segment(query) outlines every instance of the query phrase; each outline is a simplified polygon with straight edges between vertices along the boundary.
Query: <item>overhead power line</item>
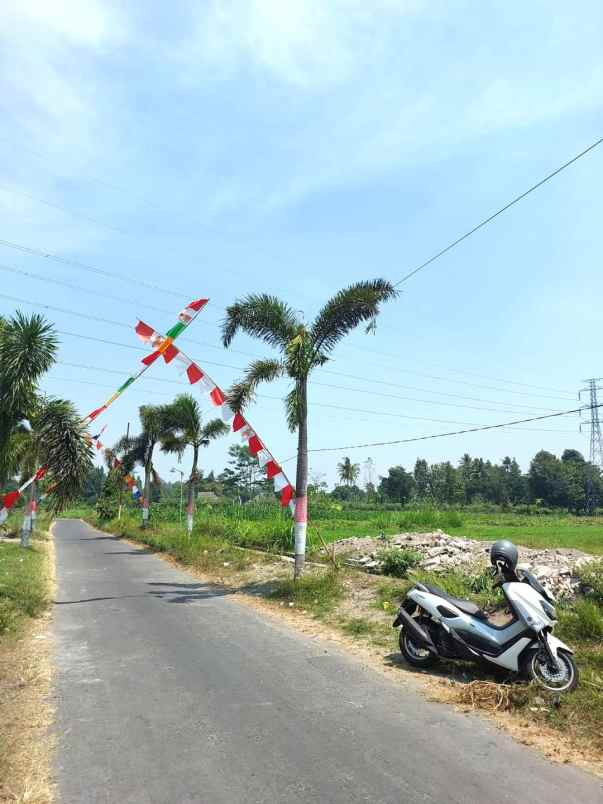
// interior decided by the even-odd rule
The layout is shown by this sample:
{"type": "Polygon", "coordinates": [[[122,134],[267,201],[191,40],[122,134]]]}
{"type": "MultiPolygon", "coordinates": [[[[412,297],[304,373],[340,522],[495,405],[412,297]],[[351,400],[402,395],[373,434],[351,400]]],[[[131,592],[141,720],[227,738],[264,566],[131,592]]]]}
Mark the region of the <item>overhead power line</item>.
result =
{"type": "MultiPolygon", "coordinates": [[[[580,412],[584,407],[564,411],[491,425],[478,426],[466,429],[396,440],[388,441],[344,445],[339,447],[319,448],[308,450],[308,453],[339,452],[348,450],[384,446],[397,445],[439,438],[509,427],[527,423],[555,418],[580,412]]],[[[596,407],[603,407],[602,403],[596,407]]]]}
{"type": "Polygon", "coordinates": [[[109,278],[116,279],[125,283],[139,287],[143,287],[176,297],[185,302],[189,295],[184,291],[176,291],[173,289],[165,288],[139,278],[125,275],[99,268],[83,262],[63,257],[48,251],[28,247],[11,241],[0,239],[0,245],[17,250],[23,253],[48,259],[61,263],[68,266],[74,267],[109,278]]]}
{"type": "Polygon", "coordinates": [[[115,226],[78,212],[72,210],[59,204],[43,199],[26,192],[4,184],[0,184],[0,188],[6,191],[19,196],[27,198],[41,204],[65,213],[71,216],[119,233],[136,236],[122,228],[115,226]]]}
{"type": "MultiPolygon", "coordinates": [[[[134,308],[134,302],[114,295],[79,287],[78,285],[9,266],[0,263],[0,269],[9,272],[76,290],[81,291],[95,297],[104,296],[113,301],[117,301],[134,308]]],[[[439,381],[463,384],[480,389],[536,398],[555,399],[566,402],[568,398],[550,395],[534,394],[528,392],[495,387],[416,372],[404,369],[394,369],[394,371],[414,374],[439,381]]],[[[0,298],[4,298],[26,304],[60,312],[87,319],[91,319],[114,326],[128,329],[130,325],[64,308],[35,302],[10,295],[0,294],[0,298]]],[[[448,392],[436,391],[371,378],[371,382],[399,388],[418,391],[422,393],[430,393],[462,399],[468,401],[487,402],[491,404],[502,404],[508,409],[509,403],[464,396],[448,392]]],[[[364,381],[365,377],[323,368],[323,373],[364,381]]],[[[148,308],[166,315],[171,315],[173,311],[136,301],[136,306],[148,308]]],[[[231,352],[257,360],[259,356],[240,350],[232,349],[231,352]]],[[[221,351],[222,347],[198,341],[187,340],[192,343],[221,351]]],[[[516,402],[512,402],[517,407],[528,409],[541,410],[541,406],[537,407],[516,402]]],[[[237,370],[244,370],[241,366],[237,370]]],[[[131,345],[124,344],[127,348],[131,345]]]]}
{"type": "MultiPolygon", "coordinates": [[[[365,389],[357,389],[349,387],[317,382],[311,380],[310,385],[367,394],[380,397],[421,403],[435,405],[441,407],[453,407],[480,411],[484,412],[507,413],[518,413],[518,411],[457,404],[435,400],[426,400],[380,393],[365,389]]],[[[124,372],[113,369],[109,369],[102,367],[58,360],[57,364],[98,372],[115,374],[119,375],[124,372]]],[[[142,380],[176,384],[181,385],[177,381],[162,377],[158,378],[148,377],[143,377],[142,380]]],[[[373,411],[366,411],[370,415],[373,411]]],[[[363,412],[359,410],[353,409],[357,412],[363,412]]]]}
{"type": "MultiPolygon", "coordinates": [[[[108,277],[114,278],[132,284],[149,288],[163,293],[167,293],[184,299],[185,294],[168,289],[140,280],[125,276],[46,252],[21,245],[13,242],[0,239],[0,245],[15,249],[27,254],[50,258],[67,265],[74,266],[108,277]]],[[[103,297],[130,306],[134,306],[134,302],[130,299],[125,299],[121,297],[101,291],[93,291],[77,285],[10,266],[1,265],[0,269],[25,276],[36,280],[56,284],[97,297],[103,297]]],[[[442,381],[505,392],[506,389],[491,388],[467,381],[444,377],[437,377],[412,370],[396,367],[394,370],[400,373],[409,373],[431,379],[437,379],[442,381]]],[[[550,390],[562,393],[569,393],[559,389],[540,387],[501,378],[494,378],[467,371],[458,372],[510,384],[544,390],[550,390]]],[[[352,344],[348,344],[343,347],[399,359],[399,356],[372,350],[352,344]]],[[[137,301],[136,305],[142,307],[166,314],[172,314],[168,310],[137,301]]],[[[220,325],[220,320],[205,317],[201,323],[220,325]]],[[[546,397],[567,401],[568,397],[546,397]]],[[[541,396],[526,393],[527,396],[541,396]]],[[[519,390],[510,393],[520,394],[519,390]]],[[[246,353],[237,350],[241,355],[246,353]]]]}
{"type": "Polygon", "coordinates": [[[483,220],[466,233],[462,235],[421,264],[402,277],[393,287],[397,287],[405,282],[448,252],[523,199],[556,176],[597,147],[603,142],[603,138],[600,138],[578,154],[517,196],[494,213],[483,220]]]}

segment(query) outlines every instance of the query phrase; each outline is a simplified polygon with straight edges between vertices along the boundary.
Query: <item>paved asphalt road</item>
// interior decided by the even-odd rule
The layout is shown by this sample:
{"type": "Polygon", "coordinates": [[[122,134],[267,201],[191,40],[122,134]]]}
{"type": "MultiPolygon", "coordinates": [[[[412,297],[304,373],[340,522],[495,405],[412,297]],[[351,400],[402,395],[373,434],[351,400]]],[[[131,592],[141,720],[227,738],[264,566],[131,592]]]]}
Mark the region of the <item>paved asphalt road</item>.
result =
{"type": "Polygon", "coordinates": [[[55,615],[57,654],[58,783],[60,804],[149,804],[291,802],[346,803],[483,802],[594,803],[603,801],[602,782],[573,768],[550,764],[476,717],[455,713],[451,707],[429,703],[413,691],[414,681],[402,689],[327,644],[290,631],[155,557],[76,521],[63,520],[56,524],[58,587],[55,615]]]}

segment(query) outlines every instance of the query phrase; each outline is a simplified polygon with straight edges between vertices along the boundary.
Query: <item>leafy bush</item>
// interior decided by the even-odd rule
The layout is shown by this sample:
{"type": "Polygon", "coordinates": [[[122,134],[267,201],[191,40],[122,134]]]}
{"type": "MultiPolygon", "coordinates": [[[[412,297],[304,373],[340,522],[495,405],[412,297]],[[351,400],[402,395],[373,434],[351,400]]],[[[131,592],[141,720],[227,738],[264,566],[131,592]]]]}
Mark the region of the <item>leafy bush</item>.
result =
{"type": "Polygon", "coordinates": [[[592,600],[580,599],[573,605],[559,611],[559,633],[571,640],[596,641],[603,639],[603,613],[600,607],[592,600]]]}
{"type": "Polygon", "coordinates": [[[383,551],[379,553],[378,557],[383,563],[383,570],[384,574],[400,578],[406,578],[409,569],[418,565],[423,556],[417,551],[410,548],[402,548],[400,549],[392,549],[383,551]]]}
{"type": "Polygon", "coordinates": [[[117,517],[118,511],[118,503],[114,498],[108,497],[100,497],[97,501],[95,508],[97,514],[100,521],[108,521],[117,517]]]}
{"type": "Polygon", "coordinates": [[[578,570],[578,576],[587,595],[603,605],[603,559],[586,563],[578,570]]]}

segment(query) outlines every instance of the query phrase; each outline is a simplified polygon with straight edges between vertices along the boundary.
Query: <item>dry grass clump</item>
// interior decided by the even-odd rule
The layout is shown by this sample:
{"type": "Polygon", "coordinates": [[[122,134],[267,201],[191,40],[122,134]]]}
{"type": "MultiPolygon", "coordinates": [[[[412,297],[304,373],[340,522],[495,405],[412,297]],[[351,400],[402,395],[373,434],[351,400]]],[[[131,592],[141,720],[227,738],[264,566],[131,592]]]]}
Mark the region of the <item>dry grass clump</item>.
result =
{"type": "MultiPolygon", "coordinates": [[[[21,621],[16,633],[0,638],[0,804],[14,803],[23,804],[51,804],[54,800],[54,787],[51,774],[52,740],[50,733],[53,713],[50,700],[52,670],[51,645],[49,630],[50,614],[46,612],[34,620],[21,621]]],[[[41,580],[46,594],[51,590],[53,583],[54,556],[52,552],[52,542],[46,542],[43,549],[46,561],[44,576],[41,580]]]]}
{"type": "Polygon", "coordinates": [[[509,711],[527,703],[528,695],[526,688],[515,684],[498,683],[485,680],[475,680],[469,683],[455,685],[455,693],[454,698],[458,703],[472,708],[494,712],[509,711]]]}

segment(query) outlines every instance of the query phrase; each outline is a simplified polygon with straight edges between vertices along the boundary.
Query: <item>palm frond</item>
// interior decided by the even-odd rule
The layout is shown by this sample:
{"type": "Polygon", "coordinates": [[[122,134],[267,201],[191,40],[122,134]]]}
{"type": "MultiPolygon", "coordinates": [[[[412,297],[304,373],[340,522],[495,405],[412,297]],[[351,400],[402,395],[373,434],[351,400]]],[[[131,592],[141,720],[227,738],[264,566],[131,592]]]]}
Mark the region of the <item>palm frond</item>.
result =
{"type": "Polygon", "coordinates": [[[186,437],[180,436],[173,433],[167,433],[161,440],[161,451],[170,454],[176,454],[179,460],[181,459],[187,447],[190,443],[186,437]]]}
{"type": "Polygon", "coordinates": [[[220,419],[216,418],[209,421],[203,428],[201,434],[201,445],[206,446],[213,440],[215,440],[220,437],[229,433],[231,428],[220,419]]]}
{"type": "Polygon", "coordinates": [[[294,432],[301,423],[303,416],[303,407],[301,401],[301,396],[298,387],[296,386],[289,392],[285,398],[285,405],[287,424],[290,432],[294,432]]]}
{"type": "Polygon", "coordinates": [[[397,292],[389,281],[382,279],[374,280],[356,283],[340,291],[322,308],[314,322],[312,329],[315,353],[324,355],[332,350],[338,341],[361,323],[374,321],[379,312],[379,304],[397,297],[397,292]]]}
{"type": "Polygon", "coordinates": [[[263,360],[257,360],[250,363],[243,377],[240,381],[233,384],[226,394],[226,402],[236,411],[241,411],[254,399],[255,393],[258,385],[263,382],[270,382],[285,374],[285,368],[283,363],[275,359],[265,359],[263,360]]]}
{"type": "Polygon", "coordinates": [[[36,438],[40,463],[47,464],[55,487],[49,502],[53,511],[60,511],[70,502],[78,497],[92,468],[92,448],[86,438],[78,414],[70,402],[60,399],[54,399],[48,401],[39,415],[36,424],[36,438]]]}
{"type": "Polygon", "coordinates": [[[237,332],[241,330],[250,335],[261,339],[273,347],[285,348],[287,344],[296,333],[300,322],[294,310],[277,297],[266,294],[251,294],[241,300],[236,302],[228,307],[222,329],[222,340],[225,347],[229,346],[237,332]]]}

